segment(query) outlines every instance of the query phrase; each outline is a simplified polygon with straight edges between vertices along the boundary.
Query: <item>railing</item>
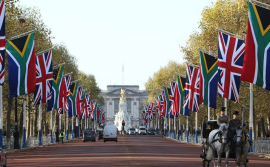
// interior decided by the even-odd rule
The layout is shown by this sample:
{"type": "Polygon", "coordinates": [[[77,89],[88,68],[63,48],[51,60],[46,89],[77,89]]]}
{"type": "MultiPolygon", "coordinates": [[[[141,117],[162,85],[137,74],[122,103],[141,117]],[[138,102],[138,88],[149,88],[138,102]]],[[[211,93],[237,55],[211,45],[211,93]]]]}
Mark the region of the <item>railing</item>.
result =
{"type": "MultiPolygon", "coordinates": [[[[26,139],[26,144],[27,148],[31,147],[35,147],[39,146],[39,139],[38,137],[34,137],[32,136],[26,139]]],[[[14,139],[12,135],[10,139],[8,139],[5,137],[3,137],[3,149],[13,149],[14,147],[14,139]]],[[[42,136],[41,142],[42,140],[42,145],[47,145],[52,144],[51,141],[51,136],[49,135],[45,136],[42,136]]],[[[19,139],[20,146],[22,149],[23,142],[22,138],[19,139]]],[[[68,139],[69,140],[74,140],[71,138],[72,136],[70,133],[68,139]]],[[[53,137],[53,141],[55,144],[56,139],[54,134],[53,137]]],[[[64,141],[66,141],[66,137],[64,137],[64,141]]]]}
{"type": "Polygon", "coordinates": [[[270,154],[270,137],[259,137],[258,139],[254,140],[253,147],[255,153],[268,154],[270,154]]]}

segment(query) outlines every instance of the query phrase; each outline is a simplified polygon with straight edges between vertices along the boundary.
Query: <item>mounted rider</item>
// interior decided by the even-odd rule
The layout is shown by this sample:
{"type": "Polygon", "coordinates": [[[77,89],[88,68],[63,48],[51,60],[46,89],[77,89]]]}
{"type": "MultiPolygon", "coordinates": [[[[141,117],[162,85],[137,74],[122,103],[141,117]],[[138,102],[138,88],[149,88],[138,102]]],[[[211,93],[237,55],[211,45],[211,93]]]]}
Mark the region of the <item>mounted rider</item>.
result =
{"type": "Polygon", "coordinates": [[[242,125],[242,121],[238,118],[239,114],[239,111],[234,111],[233,114],[233,120],[232,118],[229,122],[229,128],[228,126],[229,132],[229,140],[230,140],[232,145],[234,145],[234,143],[233,139],[236,134],[236,129],[237,127],[242,125]]]}
{"type": "Polygon", "coordinates": [[[226,107],[221,107],[220,113],[217,118],[217,123],[219,126],[223,123],[228,124],[228,120],[229,120],[227,115],[225,115],[225,113],[226,107]]]}

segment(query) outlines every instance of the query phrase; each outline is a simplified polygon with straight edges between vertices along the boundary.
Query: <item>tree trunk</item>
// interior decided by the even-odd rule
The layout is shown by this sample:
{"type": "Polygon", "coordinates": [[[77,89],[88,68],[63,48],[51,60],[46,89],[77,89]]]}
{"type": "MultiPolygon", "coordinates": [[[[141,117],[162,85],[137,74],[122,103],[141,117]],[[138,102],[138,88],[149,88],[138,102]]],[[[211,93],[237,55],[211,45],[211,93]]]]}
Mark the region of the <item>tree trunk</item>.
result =
{"type": "Polygon", "coordinates": [[[9,98],[8,99],[8,108],[6,118],[6,122],[7,126],[6,124],[7,129],[6,130],[6,134],[7,138],[10,138],[11,136],[10,127],[11,129],[11,111],[13,107],[12,108],[13,99],[9,98]]]}
{"type": "Polygon", "coordinates": [[[266,132],[265,129],[266,131],[265,126],[265,121],[263,116],[261,119],[261,127],[262,133],[262,137],[265,137],[266,136],[266,132]]]}
{"type": "Polygon", "coordinates": [[[269,131],[270,129],[270,113],[267,117],[267,131],[269,131]]]}
{"type": "Polygon", "coordinates": [[[258,137],[261,137],[261,126],[262,128],[261,124],[261,120],[259,120],[258,123],[258,137]]]}
{"type": "Polygon", "coordinates": [[[38,133],[38,115],[39,109],[38,111],[38,106],[34,107],[36,108],[35,112],[34,121],[34,136],[37,137],[38,133]]]}

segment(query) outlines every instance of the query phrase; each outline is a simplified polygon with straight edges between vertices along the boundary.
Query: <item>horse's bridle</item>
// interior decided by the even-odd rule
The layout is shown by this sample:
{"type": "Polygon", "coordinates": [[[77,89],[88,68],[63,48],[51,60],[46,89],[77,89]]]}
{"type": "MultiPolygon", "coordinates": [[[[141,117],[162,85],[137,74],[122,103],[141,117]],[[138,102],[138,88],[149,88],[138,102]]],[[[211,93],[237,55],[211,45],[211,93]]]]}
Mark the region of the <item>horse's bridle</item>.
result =
{"type": "Polygon", "coordinates": [[[235,138],[237,138],[235,139],[240,138],[240,142],[239,143],[241,144],[236,143],[235,146],[237,147],[241,147],[245,144],[247,143],[247,136],[245,131],[243,129],[241,135],[241,136],[236,135],[235,138]],[[245,139],[243,142],[242,138],[244,135],[245,139]]]}

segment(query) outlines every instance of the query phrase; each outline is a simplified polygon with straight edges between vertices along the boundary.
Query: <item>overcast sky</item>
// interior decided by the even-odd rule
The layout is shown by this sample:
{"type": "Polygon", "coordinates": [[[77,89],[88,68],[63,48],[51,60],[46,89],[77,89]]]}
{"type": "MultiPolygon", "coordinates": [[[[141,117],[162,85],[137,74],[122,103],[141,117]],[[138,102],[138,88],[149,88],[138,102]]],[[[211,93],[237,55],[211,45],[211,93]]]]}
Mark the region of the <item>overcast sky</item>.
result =
{"type": "Polygon", "coordinates": [[[164,66],[171,60],[179,63],[183,62],[183,53],[180,52],[179,45],[184,46],[191,32],[198,31],[199,22],[203,8],[210,5],[215,0],[76,0],[20,0],[20,5],[26,7],[35,7],[39,9],[44,22],[52,31],[53,43],[64,43],[68,48],[69,52],[77,58],[79,69],[85,73],[94,75],[99,86],[104,91],[107,85],[118,85],[122,84],[122,66],[124,63],[124,84],[133,85],[139,85],[141,90],[145,89],[144,85],[148,78],[164,66]]]}

